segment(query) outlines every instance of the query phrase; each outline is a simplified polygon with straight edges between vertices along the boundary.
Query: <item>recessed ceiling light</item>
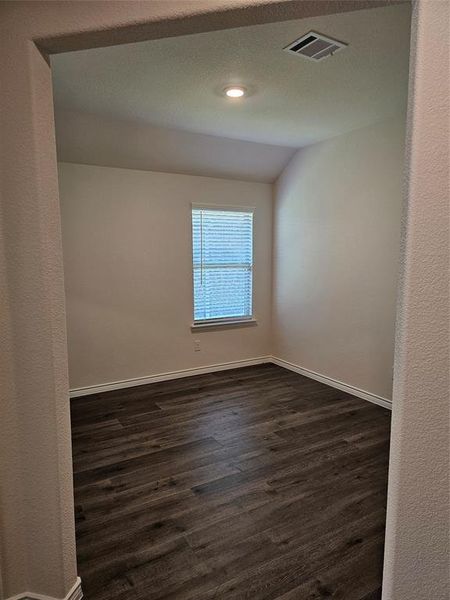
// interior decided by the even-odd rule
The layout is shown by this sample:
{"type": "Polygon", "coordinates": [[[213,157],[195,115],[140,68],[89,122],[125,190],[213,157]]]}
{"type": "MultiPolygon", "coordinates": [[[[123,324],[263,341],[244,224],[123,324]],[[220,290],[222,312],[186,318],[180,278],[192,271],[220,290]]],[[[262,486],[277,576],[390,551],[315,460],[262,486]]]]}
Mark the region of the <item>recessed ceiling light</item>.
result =
{"type": "Polygon", "coordinates": [[[227,97],[234,98],[239,98],[245,95],[246,91],[245,87],[239,86],[228,86],[230,87],[226,87],[224,91],[227,97]]]}

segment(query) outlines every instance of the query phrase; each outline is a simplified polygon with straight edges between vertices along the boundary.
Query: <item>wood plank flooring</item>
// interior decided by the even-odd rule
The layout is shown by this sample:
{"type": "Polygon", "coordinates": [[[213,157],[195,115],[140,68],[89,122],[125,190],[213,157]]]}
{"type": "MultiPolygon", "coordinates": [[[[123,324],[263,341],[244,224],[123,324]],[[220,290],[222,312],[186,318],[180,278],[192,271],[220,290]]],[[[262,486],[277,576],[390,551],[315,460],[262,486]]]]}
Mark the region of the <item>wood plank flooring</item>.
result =
{"type": "Polygon", "coordinates": [[[387,410],[281,368],[268,364],[148,385],[74,399],[72,403],[73,449],[78,565],[86,600],[310,600],[314,599],[373,600],[381,599],[381,585],[389,439],[390,414],[387,410]]]}

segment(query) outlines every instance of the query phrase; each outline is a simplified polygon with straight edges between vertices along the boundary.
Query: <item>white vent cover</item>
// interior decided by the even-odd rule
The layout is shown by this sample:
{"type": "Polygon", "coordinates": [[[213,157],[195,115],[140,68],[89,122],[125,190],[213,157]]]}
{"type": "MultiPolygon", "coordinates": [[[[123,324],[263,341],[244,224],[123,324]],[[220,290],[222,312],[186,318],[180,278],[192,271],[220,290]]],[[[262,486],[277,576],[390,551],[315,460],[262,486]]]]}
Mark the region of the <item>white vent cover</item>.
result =
{"type": "Polygon", "coordinates": [[[311,31],[293,42],[283,49],[296,55],[300,55],[310,60],[319,61],[327,57],[332,55],[336,52],[347,46],[347,44],[327,37],[321,34],[311,31]]]}

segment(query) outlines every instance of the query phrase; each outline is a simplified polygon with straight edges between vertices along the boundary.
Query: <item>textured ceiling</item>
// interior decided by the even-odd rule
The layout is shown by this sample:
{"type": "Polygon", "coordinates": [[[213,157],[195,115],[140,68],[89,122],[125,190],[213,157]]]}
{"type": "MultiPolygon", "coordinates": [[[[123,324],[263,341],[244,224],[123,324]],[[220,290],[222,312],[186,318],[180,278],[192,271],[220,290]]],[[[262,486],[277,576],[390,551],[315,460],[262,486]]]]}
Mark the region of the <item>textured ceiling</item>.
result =
{"type": "Polygon", "coordinates": [[[262,143],[298,147],[349,131],[388,117],[403,109],[406,104],[409,48],[410,4],[401,5],[185,36],[58,55],[52,58],[56,106],[121,119],[143,121],[154,125],[262,143]],[[282,48],[311,29],[347,42],[350,46],[334,56],[318,63],[283,52],[282,48]],[[252,94],[244,100],[229,100],[220,93],[229,82],[247,85],[252,94]]]}
{"type": "Polygon", "coordinates": [[[387,7],[150,41],[146,42],[57,55],[52,58],[57,125],[58,158],[63,161],[160,171],[196,174],[268,182],[275,180],[297,148],[386,119],[405,110],[407,97],[410,15],[410,4],[401,4],[387,7]],[[282,48],[311,29],[348,43],[348,47],[334,56],[317,63],[284,52],[282,48]],[[223,88],[229,84],[244,84],[251,93],[245,99],[231,100],[223,96],[223,88]]]}

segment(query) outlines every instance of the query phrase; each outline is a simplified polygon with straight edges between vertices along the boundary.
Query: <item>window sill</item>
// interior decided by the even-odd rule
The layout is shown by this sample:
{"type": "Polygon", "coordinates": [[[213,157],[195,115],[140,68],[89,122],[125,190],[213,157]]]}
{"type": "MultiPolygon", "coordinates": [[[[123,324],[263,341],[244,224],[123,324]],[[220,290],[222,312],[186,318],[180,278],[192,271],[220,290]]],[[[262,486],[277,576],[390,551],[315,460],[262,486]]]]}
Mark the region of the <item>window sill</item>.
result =
{"type": "Polygon", "coordinates": [[[211,329],[216,328],[221,328],[219,329],[247,326],[252,326],[257,325],[257,320],[254,318],[244,318],[242,319],[234,319],[214,320],[195,323],[191,324],[191,330],[211,329]]]}

